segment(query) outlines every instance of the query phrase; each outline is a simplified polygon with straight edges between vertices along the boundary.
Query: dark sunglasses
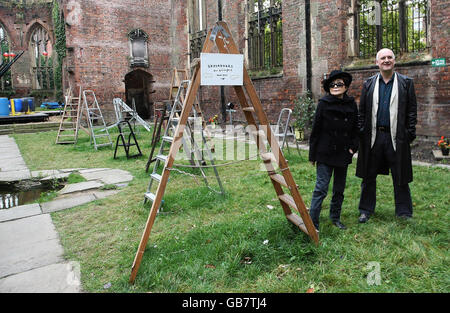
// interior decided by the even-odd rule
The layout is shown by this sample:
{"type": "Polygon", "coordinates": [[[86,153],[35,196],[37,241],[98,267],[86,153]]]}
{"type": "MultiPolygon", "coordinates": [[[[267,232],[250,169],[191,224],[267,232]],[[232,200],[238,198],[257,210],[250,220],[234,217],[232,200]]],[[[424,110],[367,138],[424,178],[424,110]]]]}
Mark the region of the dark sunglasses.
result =
{"type": "Polygon", "coordinates": [[[337,87],[339,88],[345,86],[345,84],[343,83],[330,83],[329,86],[329,88],[333,88],[337,87]]]}

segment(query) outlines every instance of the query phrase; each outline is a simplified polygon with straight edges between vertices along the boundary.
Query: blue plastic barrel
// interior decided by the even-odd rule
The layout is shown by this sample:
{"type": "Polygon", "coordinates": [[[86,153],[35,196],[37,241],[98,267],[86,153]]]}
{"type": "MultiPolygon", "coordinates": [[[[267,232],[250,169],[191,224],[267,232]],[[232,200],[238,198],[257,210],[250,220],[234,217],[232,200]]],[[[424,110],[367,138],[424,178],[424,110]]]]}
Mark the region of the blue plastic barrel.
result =
{"type": "Polygon", "coordinates": [[[21,98],[22,100],[22,107],[21,112],[28,112],[28,98],[21,98]]]}
{"type": "Polygon", "coordinates": [[[22,110],[22,106],[23,100],[20,98],[15,98],[14,101],[14,108],[16,113],[21,112],[22,110]]]}
{"type": "Polygon", "coordinates": [[[34,97],[28,97],[28,103],[30,111],[33,112],[35,111],[34,97]]]}
{"type": "Polygon", "coordinates": [[[9,99],[7,98],[0,98],[0,116],[9,116],[9,99]]]}

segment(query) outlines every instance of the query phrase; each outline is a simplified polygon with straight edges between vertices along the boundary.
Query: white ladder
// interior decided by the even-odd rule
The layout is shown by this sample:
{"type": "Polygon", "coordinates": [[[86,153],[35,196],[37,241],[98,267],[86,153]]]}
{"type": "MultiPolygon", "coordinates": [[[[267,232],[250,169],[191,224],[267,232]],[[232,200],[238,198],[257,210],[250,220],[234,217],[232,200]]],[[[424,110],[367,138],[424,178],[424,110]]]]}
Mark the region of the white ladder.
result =
{"type": "MultiPolygon", "coordinates": [[[[152,191],[152,187],[155,180],[159,184],[161,181],[162,175],[158,173],[160,165],[163,164],[162,174],[165,171],[168,158],[168,155],[164,153],[166,146],[171,146],[174,140],[173,135],[174,134],[179,122],[179,114],[183,108],[183,104],[181,100],[188,84],[190,84],[189,79],[181,82],[176,95],[162,139],[157,155],[155,157],[155,162],[152,173],[150,175],[150,181],[145,196],[144,203],[148,200],[153,202],[157,195],[152,191]]],[[[194,137],[194,128],[191,126],[197,117],[197,113],[193,107],[194,117],[189,117],[184,129],[184,133],[181,139],[182,141],[183,148],[192,166],[199,169],[206,186],[210,188],[208,182],[207,177],[201,165],[207,165],[203,158],[203,152],[207,152],[210,163],[214,170],[217,181],[221,190],[220,192],[223,196],[224,191],[216,168],[214,164],[212,153],[208,147],[202,129],[201,133],[203,145],[203,150],[200,149],[194,137]],[[189,137],[189,140],[184,139],[189,137]]]]}
{"type": "Polygon", "coordinates": [[[104,119],[102,113],[95,95],[94,91],[90,90],[84,90],[83,92],[84,110],[87,117],[89,129],[90,129],[91,144],[93,143],[96,150],[100,147],[107,146],[114,147],[104,119]],[[94,125],[96,121],[101,125],[94,125]]]}

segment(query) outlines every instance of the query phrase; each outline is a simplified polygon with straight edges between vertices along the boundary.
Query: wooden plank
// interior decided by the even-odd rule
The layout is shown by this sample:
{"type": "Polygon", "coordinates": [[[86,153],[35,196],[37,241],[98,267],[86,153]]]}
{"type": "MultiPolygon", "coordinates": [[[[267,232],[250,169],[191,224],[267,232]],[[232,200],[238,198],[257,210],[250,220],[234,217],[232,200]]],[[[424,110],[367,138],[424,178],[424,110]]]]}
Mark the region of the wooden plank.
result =
{"type": "Polygon", "coordinates": [[[295,225],[299,227],[302,231],[309,235],[308,231],[302,219],[297,215],[293,213],[288,215],[285,217],[295,225]]]}
{"type": "Polygon", "coordinates": [[[271,176],[269,177],[273,180],[286,187],[289,188],[289,187],[285,180],[283,176],[279,174],[274,174],[270,175],[271,176]]]}

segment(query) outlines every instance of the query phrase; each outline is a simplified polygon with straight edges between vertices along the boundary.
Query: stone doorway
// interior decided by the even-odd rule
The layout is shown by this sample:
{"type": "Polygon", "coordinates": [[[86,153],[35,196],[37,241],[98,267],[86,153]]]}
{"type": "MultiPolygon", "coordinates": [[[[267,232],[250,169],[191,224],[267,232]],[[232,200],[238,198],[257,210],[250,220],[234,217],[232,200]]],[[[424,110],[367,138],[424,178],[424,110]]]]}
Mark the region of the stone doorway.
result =
{"type": "Polygon", "coordinates": [[[154,81],[152,75],[142,70],[135,70],[125,75],[125,88],[126,102],[131,108],[134,99],[136,110],[139,116],[144,119],[149,119],[152,117],[153,109],[153,101],[151,95],[153,93],[152,89],[154,81]]]}

